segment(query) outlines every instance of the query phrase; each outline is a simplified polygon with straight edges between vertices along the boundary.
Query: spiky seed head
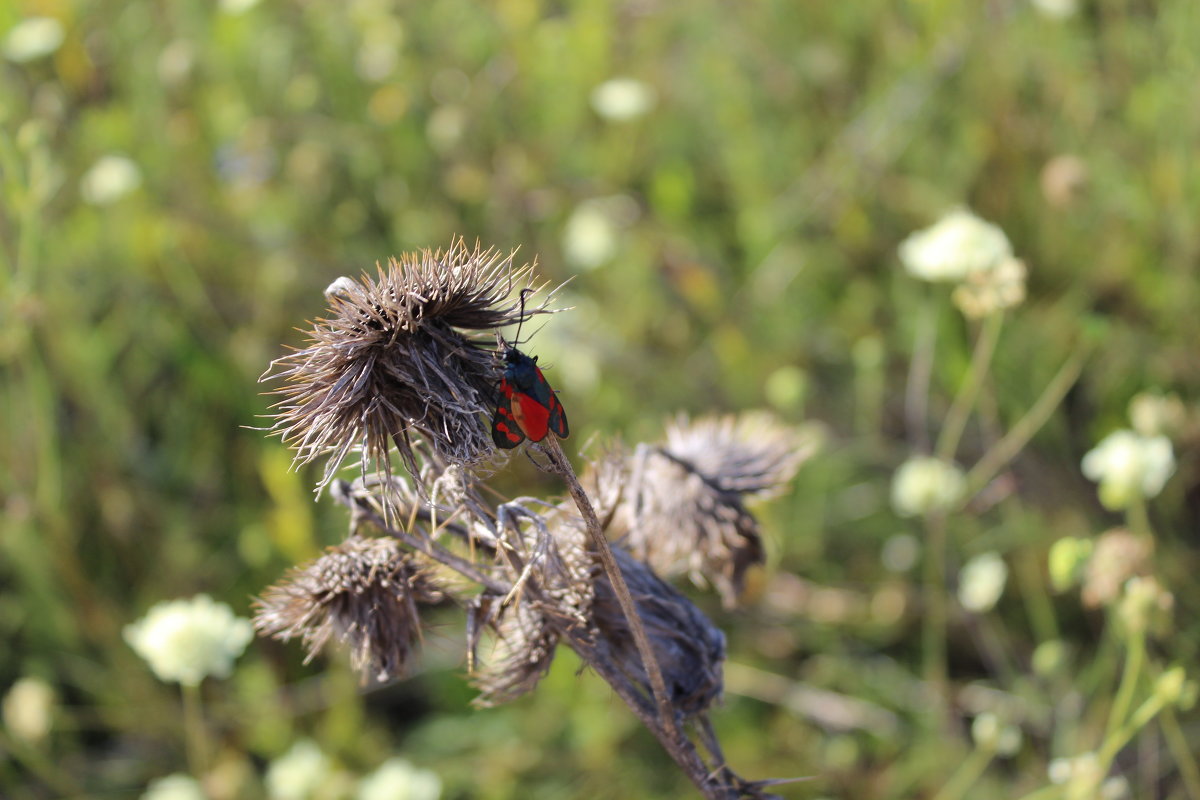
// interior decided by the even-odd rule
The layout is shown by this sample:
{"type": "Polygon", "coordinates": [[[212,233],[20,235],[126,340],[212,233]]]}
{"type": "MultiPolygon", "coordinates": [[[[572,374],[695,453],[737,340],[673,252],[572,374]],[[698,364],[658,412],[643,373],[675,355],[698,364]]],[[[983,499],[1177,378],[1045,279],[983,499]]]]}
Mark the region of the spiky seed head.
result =
{"type": "Polygon", "coordinates": [[[718,488],[750,497],[768,497],[792,480],[800,466],[819,450],[820,437],[815,429],[799,429],[783,424],[771,415],[763,412],[749,412],[737,415],[711,416],[694,419],[681,414],[667,425],[664,448],[676,458],[688,462],[718,488]]]}
{"type": "Polygon", "coordinates": [[[376,278],[338,279],[326,290],[330,314],[314,323],[307,346],[273,361],[263,380],[281,380],[272,428],[295,450],[298,463],[329,457],[320,486],[328,483],[351,450],[360,450],[364,471],[391,472],[391,449],[394,445],[407,469],[419,480],[415,449],[453,464],[476,465],[495,454],[485,417],[490,416],[499,370],[487,333],[519,322],[546,311],[546,301],[529,306],[514,298],[514,291],[531,287],[533,265],[513,267],[513,253],[505,256],[495,249],[467,248],[460,238],[446,250],[405,253],[377,270],[376,278]]]}
{"type": "Polygon", "coordinates": [[[310,661],[333,638],[348,645],[354,668],[380,681],[400,676],[409,662],[422,630],[417,606],[440,602],[444,596],[431,571],[417,563],[415,554],[406,553],[393,538],[366,538],[354,535],[316,560],[291,570],[283,580],[268,588],[256,603],[255,627],[260,634],[286,641],[298,636],[303,640],[310,661]]]}
{"type": "Polygon", "coordinates": [[[713,583],[727,607],[735,606],[743,588],[747,569],[765,559],[757,521],[744,505],[744,499],[767,496],[791,479],[802,462],[816,450],[816,435],[803,435],[763,414],[752,413],[734,417],[711,417],[693,421],[681,416],[668,426],[665,441],[656,446],[642,445],[622,460],[608,456],[593,464],[586,479],[601,497],[616,497],[611,513],[610,536],[621,537],[632,553],[666,577],[687,573],[696,584],[713,583]]]}
{"type": "MultiPolygon", "coordinates": [[[[532,690],[548,671],[563,631],[575,628],[582,631],[590,626],[589,615],[593,600],[596,566],[586,546],[586,530],[580,517],[560,507],[539,516],[541,525],[529,524],[519,529],[520,541],[508,544],[520,552],[520,563],[533,568],[527,583],[529,591],[519,593],[515,602],[501,609],[493,623],[495,638],[494,650],[473,680],[481,693],[474,703],[484,708],[510,701],[532,690]]],[[[524,571],[501,555],[501,564],[512,582],[520,581],[524,571]]],[[[526,510],[523,515],[527,520],[533,515],[526,510]]]]}

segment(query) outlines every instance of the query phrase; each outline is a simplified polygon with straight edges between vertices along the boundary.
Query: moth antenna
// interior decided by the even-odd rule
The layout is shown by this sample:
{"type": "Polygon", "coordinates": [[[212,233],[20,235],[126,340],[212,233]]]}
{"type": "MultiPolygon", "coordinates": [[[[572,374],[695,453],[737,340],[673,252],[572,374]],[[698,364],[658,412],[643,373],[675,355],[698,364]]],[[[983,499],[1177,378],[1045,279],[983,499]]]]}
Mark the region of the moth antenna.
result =
{"type": "Polygon", "coordinates": [[[525,307],[526,296],[534,292],[533,288],[528,287],[521,290],[519,295],[520,311],[518,318],[518,329],[514,340],[514,344],[519,346],[522,342],[520,338],[521,329],[526,318],[525,307]]]}

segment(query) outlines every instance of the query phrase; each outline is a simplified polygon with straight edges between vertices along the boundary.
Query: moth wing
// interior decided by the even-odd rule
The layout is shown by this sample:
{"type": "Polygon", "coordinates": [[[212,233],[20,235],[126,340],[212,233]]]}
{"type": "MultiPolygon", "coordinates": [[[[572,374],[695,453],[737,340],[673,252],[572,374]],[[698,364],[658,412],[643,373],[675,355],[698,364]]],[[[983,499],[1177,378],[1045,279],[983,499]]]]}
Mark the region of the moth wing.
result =
{"type": "Polygon", "coordinates": [[[525,435],[513,412],[511,401],[513,393],[506,381],[502,381],[501,386],[502,396],[498,401],[491,428],[493,441],[496,446],[502,449],[511,449],[517,446],[525,439],[525,435]]]}
{"type": "Polygon", "coordinates": [[[551,391],[550,402],[549,428],[560,438],[567,438],[569,434],[569,429],[565,410],[555,394],[551,391]]]}
{"type": "Polygon", "coordinates": [[[531,441],[539,442],[546,436],[551,415],[550,409],[535,397],[518,391],[513,397],[511,408],[516,421],[520,428],[531,441]]]}

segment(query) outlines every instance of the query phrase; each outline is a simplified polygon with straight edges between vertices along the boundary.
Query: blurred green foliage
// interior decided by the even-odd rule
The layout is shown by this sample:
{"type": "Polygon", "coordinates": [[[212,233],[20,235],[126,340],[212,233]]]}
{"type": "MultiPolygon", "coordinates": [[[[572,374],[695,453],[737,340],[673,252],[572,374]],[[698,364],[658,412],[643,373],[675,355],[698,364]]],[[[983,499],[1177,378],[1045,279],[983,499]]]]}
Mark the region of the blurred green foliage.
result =
{"type": "MultiPolygon", "coordinates": [[[[7,59],[0,62],[0,641],[0,688],[36,675],[58,693],[52,735],[39,743],[0,738],[0,795],[135,797],[151,778],[186,769],[177,689],[158,683],[120,636],[155,601],[206,591],[247,614],[251,595],[343,534],[344,514],[310,495],[315,475],[259,430],[270,402],[255,382],[270,360],[303,339],[295,329],[323,312],[322,288],[405,249],[445,246],[458,234],[535,258],[573,311],[553,317],[532,343],[569,409],[577,447],[591,436],[655,439],[665,415],[771,406],[786,420],[822,422],[830,442],[786,497],[763,509],[772,562],[759,599],[734,614],[696,595],[730,637],[730,660],[885,710],[894,727],[835,730],[743,669],[716,719],[730,763],[746,777],[816,776],[783,791],[794,797],[897,798],[933,796],[972,747],[965,729],[950,734],[922,722],[916,571],[884,569],[879,553],[897,533],[923,534],[888,508],[889,475],[917,443],[903,422],[906,373],[922,315],[938,314],[930,418],[940,420],[967,368],[973,333],[938,292],[904,275],[894,253],[900,239],[960,203],[1001,226],[1030,266],[1029,301],[1008,320],[962,455],[968,464],[1027,409],[1083,339],[1095,350],[1062,406],[1014,464],[1002,503],[954,518],[949,531],[951,570],[984,549],[1010,556],[1010,586],[994,614],[950,622],[950,676],[958,688],[984,687],[1022,707],[1026,746],[988,770],[970,797],[1010,798],[1044,785],[1048,760],[1097,747],[1121,657],[1102,620],[1071,594],[1050,596],[1044,554],[1060,535],[1093,536],[1116,522],[1078,471],[1081,454],[1124,420],[1131,396],[1155,388],[1197,397],[1200,331],[1200,20],[1194,0],[1084,0],[1078,14],[1055,20],[1023,2],[799,3],[535,2],[270,2],[21,0],[0,10],[7,59]],[[623,75],[654,89],[648,113],[621,121],[599,115],[589,100],[597,85],[623,75]],[[25,59],[8,33],[34,14],[58,20],[63,40],[48,53],[25,59]],[[1030,672],[1036,646],[1062,639],[1069,665],[1047,677],[1030,672]]],[[[229,680],[204,685],[221,792],[254,798],[262,764],[307,735],[356,775],[396,753],[440,772],[449,797],[687,797],[687,783],[601,682],[576,673],[567,654],[537,693],[501,710],[470,710],[457,616],[446,616],[426,642],[425,669],[410,681],[364,694],[338,656],[304,668],[299,648],[258,641],[229,680]]],[[[1163,662],[1196,663],[1198,434],[1193,405],[1175,476],[1151,507],[1159,578],[1176,596],[1172,634],[1152,647],[1163,662]]],[[[1138,768],[1135,754],[1119,762],[1141,796],[1185,797],[1169,755],[1138,768]]],[[[516,461],[502,487],[552,493],[560,488],[516,461]]],[[[1200,718],[1180,718],[1192,749],[1200,748],[1200,718]]]]}

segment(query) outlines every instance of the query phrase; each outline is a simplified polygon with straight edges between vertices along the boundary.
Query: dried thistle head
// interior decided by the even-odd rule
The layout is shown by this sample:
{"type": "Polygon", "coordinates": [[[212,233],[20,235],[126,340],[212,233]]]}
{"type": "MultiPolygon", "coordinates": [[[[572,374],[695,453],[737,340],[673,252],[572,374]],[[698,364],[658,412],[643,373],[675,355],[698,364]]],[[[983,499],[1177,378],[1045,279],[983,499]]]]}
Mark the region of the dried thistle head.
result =
{"type": "Polygon", "coordinates": [[[546,514],[533,514],[515,501],[501,506],[499,518],[507,536],[500,557],[511,582],[522,587],[514,597],[515,602],[501,608],[493,622],[495,637],[494,652],[473,680],[482,693],[475,701],[478,706],[489,707],[510,701],[532,690],[548,671],[564,630],[588,628],[597,568],[586,546],[586,531],[581,518],[561,508],[550,509],[546,514]]]}
{"type": "Polygon", "coordinates": [[[421,634],[418,605],[441,602],[443,594],[430,571],[421,565],[392,538],[365,538],[354,535],[316,560],[291,570],[283,580],[268,588],[257,602],[254,624],[258,632],[285,641],[299,635],[308,651],[307,663],[333,637],[349,646],[354,668],[382,681],[403,674],[421,634]]]}
{"type": "MultiPolygon", "coordinates": [[[[702,713],[722,697],[723,690],[723,663],[725,656],[725,636],[690,600],[660,578],[645,564],[637,560],[622,548],[614,546],[613,553],[634,599],[673,705],[685,717],[702,713]]],[[[650,694],[650,685],[623,611],[606,575],[600,574],[596,577],[592,619],[597,631],[597,647],[620,666],[621,670],[650,694]]]]}
{"type": "Polygon", "coordinates": [[[491,707],[511,701],[533,690],[549,670],[560,636],[543,614],[530,603],[521,603],[504,609],[493,625],[496,636],[493,652],[473,678],[473,682],[481,694],[472,702],[479,707],[491,707]]]}
{"type": "Polygon", "coordinates": [[[283,380],[272,427],[295,451],[299,463],[329,456],[320,486],[327,484],[351,450],[360,449],[365,473],[372,463],[382,472],[391,473],[390,450],[394,445],[411,474],[418,476],[414,447],[452,464],[475,465],[495,453],[486,421],[499,373],[497,361],[480,332],[493,331],[547,311],[546,302],[530,307],[510,298],[514,288],[530,287],[533,265],[513,268],[513,254],[504,256],[494,249],[467,249],[461,238],[447,250],[426,250],[391,259],[373,280],[365,273],[359,281],[341,278],[327,289],[330,315],[314,323],[308,345],[274,361],[263,378],[283,380]]]}
{"type": "Polygon", "coordinates": [[[634,556],[649,563],[660,575],[670,576],[687,573],[696,584],[713,583],[727,608],[735,605],[742,591],[747,570],[765,559],[757,521],[745,507],[744,499],[766,497],[790,480],[803,461],[816,451],[816,436],[804,436],[762,414],[748,414],[737,417],[712,417],[693,421],[681,416],[668,426],[665,442],[655,446],[642,445],[623,460],[608,457],[594,464],[588,480],[601,496],[610,496],[613,485],[625,487],[612,506],[611,536],[621,537],[634,556]]]}
{"type": "Polygon", "coordinates": [[[819,437],[813,431],[804,431],[782,424],[769,414],[761,412],[751,412],[738,415],[713,416],[692,420],[682,414],[667,425],[664,449],[676,458],[687,462],[715,486],[744,496],[760,498],[769,496],[779,490],[793,478],[802,463],[817,452],[819,437]]]}

